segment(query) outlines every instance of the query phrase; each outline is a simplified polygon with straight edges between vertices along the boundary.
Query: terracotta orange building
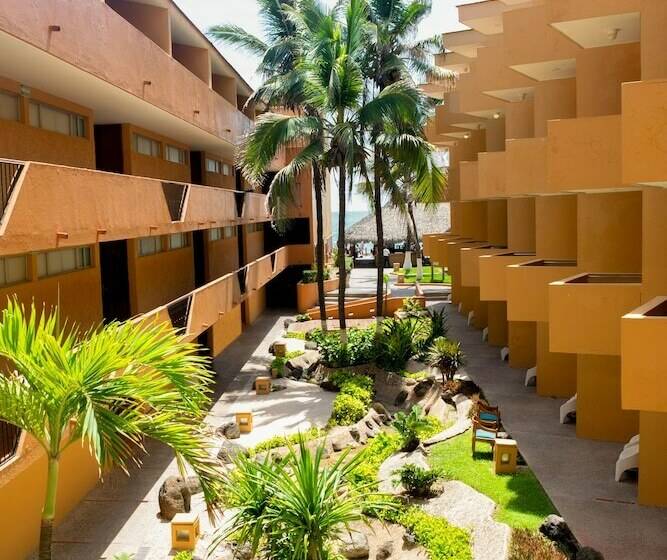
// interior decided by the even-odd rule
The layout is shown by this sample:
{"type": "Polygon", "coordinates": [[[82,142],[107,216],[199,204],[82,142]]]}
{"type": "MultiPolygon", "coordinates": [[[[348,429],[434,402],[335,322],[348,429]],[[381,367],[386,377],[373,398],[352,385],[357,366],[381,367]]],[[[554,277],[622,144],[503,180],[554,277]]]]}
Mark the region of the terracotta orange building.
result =
{"type": "Polygon", "coordinates": [[[568,399],[561,412],[576,411],[576,433],[581,438],[628,443],[638,451],[638,503],[667,507],[667,396],[665,343],[667,339],[667,100],[667,2],[660,0],[487,0],[459,7],[459,20],[470,29],[443,35],[448,52],[439,57],[439,65],[458,73],[457,85],[428,84],[428,92],[438,92],[445,99],[428,131],[430,141],[449,149],[449,198],[452,210],[451,230],[427,237],[424,250],[432,259],[448,266],[453,276],[452,300],[490,344],[504,350],[512,367],[526,369],[526,384],[535,383],[538,395],[568,399]]]}
{"type": "MultiPolygon", "coordinates": [[[[245,105],[253,90],[172,1],[92,0],[27,2],[7,0],[0,3],[0,300],[15,296],[38,307],[59,305],[63,315],[85,327],[111,320],[124,320],[141,315],[157,316],[183,330],[187,339],[199,341],[215,357],[258,317],[271,300],[283,306],[296,299],[295,285],[303,268],[313,263],[315,222],[309,176],[302,177],[291,214],[294,226],[287,237],[279,237],[270,226],[265,193],[247,186],[233,164],[240,138],[253,126],[254,110],[245,105]]],[[[0,559],[23,559],[36,545],[45,484],[45,456],[26,435],[0,423],[0,527],[0,559]]],[[[97,468],[85,449],[74,445],[66,451],[59,492],[58,519],[62,519],[98,480],[97,468]]]]}

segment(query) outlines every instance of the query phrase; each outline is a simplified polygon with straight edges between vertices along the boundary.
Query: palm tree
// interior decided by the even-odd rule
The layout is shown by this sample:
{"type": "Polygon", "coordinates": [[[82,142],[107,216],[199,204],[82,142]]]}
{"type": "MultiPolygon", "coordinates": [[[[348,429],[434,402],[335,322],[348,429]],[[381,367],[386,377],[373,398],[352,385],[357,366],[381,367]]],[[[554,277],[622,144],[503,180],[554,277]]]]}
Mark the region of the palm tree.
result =
{"type": "Polygon", "coordinates": [[[453,380],[455,375],[459,368],[465,365],[465,356],[462,350],[459,342],[452,341],[443,336],[434,339],[427,354],[427,363],[432,367],[436,367],[441,371],[443,385],[448,381],[453,380]]]}
{"type": "Polygon", "coordinates": [[[218,470],[200,426],[209,401],[208,385],[212,378],[194,345],[179,342],[171,328],[164,325],[114,322],[84,333],[71,324],[60,329],[58,311],[37,313],[33,305],[28,313],[17,301],[10,300],[0,319],[0,355],[9,366],[0,379],[0,419],[29,433],[43,449],[48,459],[47,486],[41,521],[39,560],[50,560],[53,524],[57,506],[57,490],[61,457],[68,447],[82,444],[88,447],[101,470],[116,466],[126,471],[130,462],[140,463],[140,453],[144,451],[144,438],[153,438],[173,448],[181,469],[188,463],[200,478],[207,503],[211,506],[217,502],[218,470]]]}
{"type": "MultiPolygon", "coordinates": [[[[368,46],[366,63],[367,77],[378,91],[383,91],[386,87],[399,81],[411,81],[412,75],[438,79],[451,79],[454,75],[434,65],[432,58],[433,52],[441,52],[445,49],[439,36],[420,41],[412,41],[420,23],[431,11],[431,0],[369,0],[369,19],[375,31],[373,35],[374,39],[368,46]]],[[[424,151],[422,157],[434,151],[427,143],[414,142],[423,138],[423,128],[429,115],[428,106],[423,104],[423,117],[404,129],[394,142],[394,153],[390,154],[380,140],[383,130],[371,129],[374,157],[373,204],[376,220],[376,232],[379,246],[383,237],[382,208],[382,191],[390,181],[391,165],[389,159],[392,155],[409,164],[416,151],[424,151]],[[407,153],[396,153],[399,146],[407,147],[407,143],[413,143],[407,153]]],[[[383,258],[379,249],[376,257],[377,277],[376,305],[379,333],[379,323],[382,311],[383,258]]],[[[434,192],[442,192],[444,188],[444,175],[430,174],[430,179],[434,192]]],[[[424,184],[429,175],[420,176],[418,180],[424,184]]]]}
{"type": "MultiPolygon", "coordinates": [[[[296,63],[302,56],[301,48],[304,44],[299,39],[290,11],[296,4],[295,0],[259,0],[264,35],[269,39],[268,43],[235,25],[219,25],[209,28],[208,35],[215,40],[241,48],[259,57],[261,61],[257,70],[264,76],[265,81],[249,99],[248,103],[260,103],[269,108],[284,108],[313,117],[318,117],[317,109],[308,104],[304,91],[303,74],[295,71],[296,63]]],[[[322,162],[316,157],[311,157],[310,161],[315,199],[316,221],[316,259],[318,294],[318,303],[322,330],[327,331],[326,308],[324,282],[324,270],[325,266],[323,192],[326,186],[323,175],[324,168],[322,162]]],[[[281,222],[287,204],[292,201],[292,189],[296,178],[292,173],[298,169],[305,169],[307,164],[285,169],[285,180],[288,184],[286,188],[273,190],[270,199],[275,221],[281,222]]],[[[321,142],[321,138],[312,139],[321,142]]]]}

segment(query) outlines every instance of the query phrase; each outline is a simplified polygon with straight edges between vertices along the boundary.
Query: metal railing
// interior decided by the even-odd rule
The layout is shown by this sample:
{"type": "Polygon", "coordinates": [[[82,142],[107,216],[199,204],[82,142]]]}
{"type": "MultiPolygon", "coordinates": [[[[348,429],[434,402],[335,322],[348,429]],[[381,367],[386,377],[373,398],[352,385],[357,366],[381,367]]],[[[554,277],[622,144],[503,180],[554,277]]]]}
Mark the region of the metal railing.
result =
{"type": "Polygon", "coordinates": [[[9,201],[13,189],[24,166],[22,162],[4,159],[0,159],[0,216],[3,215],[9,201]]]}
{"type": "Polygon", "coordinates": [[[15,426],[0,420],[0,467],[12,459],[15,455],[18,449],[21,434],[21,430],[15,426]]]}

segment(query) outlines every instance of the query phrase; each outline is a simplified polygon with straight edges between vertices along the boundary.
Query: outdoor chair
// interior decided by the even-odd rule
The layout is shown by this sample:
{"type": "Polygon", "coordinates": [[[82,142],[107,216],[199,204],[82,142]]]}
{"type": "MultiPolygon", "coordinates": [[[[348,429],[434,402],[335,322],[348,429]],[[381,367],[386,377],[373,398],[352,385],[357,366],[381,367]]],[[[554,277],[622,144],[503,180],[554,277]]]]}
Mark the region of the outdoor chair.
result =
{"type": "Polygon", "coordinates": [[[483,422],[488,423],[493,423],[499,426],[501,420],[500,411],[499,407],[495,406],[491,406],[486,403],[482,401],[478,401],[476,405],[476,409],[475,413],[476,417],[483,422]]]}
{"type": "Polygon", "coordinates": [[[500,431],[500,427],[499,423],[488,423],[483,421],[476,417],[472,421],[472,454],[475,454],[477,441],[488,443],[491,445],[492,451],[495,444],[496,437],[500,431]]]}

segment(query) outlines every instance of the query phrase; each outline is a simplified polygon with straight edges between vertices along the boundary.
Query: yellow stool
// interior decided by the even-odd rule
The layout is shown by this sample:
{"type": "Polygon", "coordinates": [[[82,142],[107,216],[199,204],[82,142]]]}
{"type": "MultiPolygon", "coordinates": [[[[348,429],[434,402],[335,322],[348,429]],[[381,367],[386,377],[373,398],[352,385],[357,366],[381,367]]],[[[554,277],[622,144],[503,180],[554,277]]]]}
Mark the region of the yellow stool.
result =
{"type": "Polygon", "coordinates": [[[239,427],[241,433],[250,433],[253,428],[253,417],[252,412],[239,412],[235,414],[235,418],[236,422],[239,427]]]}
{"type": "Polygon", "coordinates": [[[404,273],[398,273],[397,276],[397,283],[399,284],[403,284],[404,282],[404,273]]]}
{"type": "Polygon", "coordinates": [[[400,263],[393,263],[393,271],[394,273],[398,273],[400,268],[400,263]]]}
{"type": "Polygon", "coordinates": [[[274,353],[275,357],[285,357],[287,351],[287,347],[286,343],[282,342],[275,342],[273,346],[274,353]]]}
{"type": "Polygon", "coordinates": [[[515,440],[496,438],[494,448],[494,470],[496,474],[511,474],[516,472],[517,466],[518,447],[515,440]]]}
{"type": "Polygon", "coordinates": [[[270,394],[272,385],[272,381],[271,377],[260,376],[256,378],[255,384],[256,394],[261,395],[270,394]]]}
{"type": "Polygon", "coordinates": [[[198,539],[200,535],[199,516],[195,513],[177,513],[174,517],[171,522],[172,548],[176,550],[194,550],[198,539]]]}

